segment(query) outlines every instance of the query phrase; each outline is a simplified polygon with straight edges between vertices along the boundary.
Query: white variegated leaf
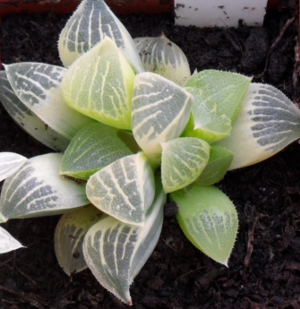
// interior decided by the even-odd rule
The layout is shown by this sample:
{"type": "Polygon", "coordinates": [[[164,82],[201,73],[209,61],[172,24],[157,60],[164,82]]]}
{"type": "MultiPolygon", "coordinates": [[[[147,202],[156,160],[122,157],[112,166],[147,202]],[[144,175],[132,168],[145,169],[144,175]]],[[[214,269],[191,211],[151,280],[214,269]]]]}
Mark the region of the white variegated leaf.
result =
{"type": "Polygon", "coordinates": [[[140,56],[144,67],[146,71],[148,71],[159,74],[168,79],[171,80],[177,84],[182,85],[186,82],[191,75],[189,64],[187,58],[183,52],[176,44],[172,42],[163,34],[159,37],[140,37],[134,39],[135,44],[140,56]]]}
{"type": "Polygon", "coordinates": [[[7,78],[5,71],[0,71],[0,100],[2,104],[8,113],[16,123],[22,127],[26,132],[37,140],[45,145],[51,149],[61,151],[65,150],[70,140],[55,131],[51,128],[43,121],[38,117],[17,97],[12,88],[7,78]]]}
{"type": "Polygon", "coordinates": [[[162,161],[161,170],[163,187],[166,193],[170,193],[188,186],[198,178],[207,164],[209,159],[210,151],[210,145],[206,142],[197,138],[184,137],[180,138],[177,138],[162,144],[162,161]]]}
{"type": "Polygon", "coordinates": [[[25,157],[16,153],[8,152],[0,152],[0,181],[2,181],[8,177],[14,174],[28,159],[25,157]]]}
{"type": "Polygon", "coordinates": [[[90,228],[85,237],[83,247],[84,256],[88,266],[101,285],[103,286],[128,305],[132,304],[129,288],[134,278],[139,272],[153,251],[158,241],[162,226],[163,218],[163,206],[166,200],[166,196],[161,187],[161,184],[156,184],[156,195],[152,205],[146,215],[145,226],[139,227],[123,223],[111,217],[107,217],[100,221],[90,228]]]}
{"type": "Polygon", "coordinates": [[[146,154],[152,157],[159,156],[162,150],[161,143],[180,136],[184,129],[190,116],[191,104],[191,95],[182,88],[173,82],[166,79],[159,75],[154,73],[147,72],[136,75],[135,82],[132,107],[132,131],[137,142],[146,154]]]}
{"type": "Polygon", "coordinates": [[[61,135],[70,140],[83,125],[93,120],[79,113],[68,106],[66,104],[63,99],[60,87],[61,82],[65,73],[67,70],[61,67],[47,64],[30,62],[26,62],[22,63],[18,63],[5,66],[7,77],[12,87],[14,92],[21,101],[46,124],[61,135]]]}
{"type": "Polygon", "coordinates": [[[86,190],[87,196],[91,203],[102,211],[119,220],[126,223],[140,226],[144,225],[145,217],[146,212],[153,202],[155,186],[153,172],[145,154],[141,152],[140,153],[124,157],[114,162],[91,176],[88,180],[86,190]]]}
{"type": "Polygon", "coordinates": [[[17,172],[4,181],[0,202],[0,214],[2,221],[15,218],[24,218],[58,214],[63,213],[71,209],[85,205],[89,203],[86,197],[85,190],[85,185],[77,183],[73,180],[59,176],[59,168],[63,154],[52,153],[35,157],[27,160],[17,172]]]}
{"type": "Polygon", "coordinates": [[[0,228],[0,254],[8,252],[24,247],[24,246],[11,235],[6,230],[1,227],[0,228]]]}
{"type": "Polygon", "coordinates": [[[124,26],[112,12],[103,0],[84,0],[81,3],[68,21],[60,35],[59,42],[59,52],[61,60],[66,67],[70,66],[76,59],[96,45],[107,36],[114,40],[119,49],[121,50],[127,60],[132,66],[136,72],[142,72],[143,68],[138,54],[132,39],[126,28],[124,26]]]}
{"type": "Polygon", "coordinates": [[[89,228],[105,216],[105,215],[92,205],[88,205],[74,210],[62,215],[56,227],[54,238],[56,256],[59,264],[63,269],[66,274],[70,275],[75,272],[79,272],[87,267],[82,250],[83,240],[86,233],[89,228]]]}
{"type": "Polygon", "coordinates": [[[251,165],[266,159],[275,154],[284,148],[289,144],[300,137],[300,111],[282,92],[272,86],[264,84],[259,84],[251,83],[242,104],[241,109],[233,125],[232,131],[230,136],[217,142],[216,144],[227,149],[233,153],[234,157],[229,169],[233,169],[251,165]]]}

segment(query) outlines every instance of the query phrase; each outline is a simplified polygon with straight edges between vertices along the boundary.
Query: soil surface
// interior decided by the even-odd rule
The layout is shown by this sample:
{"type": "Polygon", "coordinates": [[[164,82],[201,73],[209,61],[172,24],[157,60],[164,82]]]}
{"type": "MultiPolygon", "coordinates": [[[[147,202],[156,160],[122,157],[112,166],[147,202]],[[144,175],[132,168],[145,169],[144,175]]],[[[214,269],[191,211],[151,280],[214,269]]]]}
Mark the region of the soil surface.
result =
{"type": "MultiPolygon", "coordinates": [[[[228,173],[218,186],[233,200],[237,208],[240,222],[238,238],[227,268],[206,257],[185,238],[179,228],[175,216],[176,208],[167,203],[162,234],[155,250],[135,280],[131,288],[134,309],[148,308],[205,309],[221,308],[252,309],[273,308],[300,309],[300,175],[299,144],[295,142],[274,157],[254,166],[228,173]]],[[[174,26],[173,16],[165,15],[155,16],[137,15],[120,18],[133,36],[158,36],[163,32],[167,37],[181,47],[189,59],[192,71],[212,68],[243,73],[254,77],[255,81],[270,83],[280,89],[296,103],[300,101],[295,47],[297,43],[297,30],[296,9],[287,11],[268,13],[263,27],[248,27],[241,22],[237,28],[220,28],[204,29],[174,26]]],[[[21,308],[66,308],[70,309],[107,308],[127,308],[112,295],[100,286],[89,270],[68,277],[59,267],[54,253],[53,238],[54,230],[59,216],[36,219],[12,220],[3,226],[27,247],[10,253],[0,255],[0,308],[16,309],[21,308]]],[[[4,63],[27,61],[45,62],[60,65],[57,50],[58,35],[68,17],[50,13],[43,15],[17,15],[2,19],[2,59],[4,63]]],[[[49,152],[47,148],[39,144],[20,129],[0,106],[0,151],[13,151],[29,157],[49,152]]]]}

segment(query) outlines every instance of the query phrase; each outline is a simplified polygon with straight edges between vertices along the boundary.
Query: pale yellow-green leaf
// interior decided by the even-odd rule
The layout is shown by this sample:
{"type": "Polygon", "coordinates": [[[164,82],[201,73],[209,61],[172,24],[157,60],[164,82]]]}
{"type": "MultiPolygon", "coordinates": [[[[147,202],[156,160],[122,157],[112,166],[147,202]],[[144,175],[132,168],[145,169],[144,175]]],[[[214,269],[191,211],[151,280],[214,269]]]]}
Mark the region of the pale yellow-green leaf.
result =
{"type": "Polygon", "coordinates": [[[187,58],[183,52],[176,44],[172,42],[163,34],[159,37],[143,37],[135,38],[134,41],[142,61],[142,63],[146,71],[156,73],[174,82],[179,85],[183,85],[188,79],[191,75],[189,64],[187,58]]]}
{"type": "Polygon", "coordinates": [[[106,216],[92,205],[88,205],[62,215],[55,229],[54,242],[55,253],[59,264],[66,274],[70,275],[75,272],[79,272],[87,267],[82,250],[83,240],[86,233],[89,228],[104,217],[106,216]]]}
{"type": "Polygon", "coordinates": [[[125,223],[141,226],[144,226],[145,214],[147,210],[153,202],[155,188],[154,187],[154,175],[147,157],[144,153],[140,153],[122,158],[107,166],[91,176],[88,181],[86,189],[87,196],[91,203],[104,212],[125,223]]]}
{"type": "Polygon", "coordinates": [[[173,82],[168,80],[157,74],[146,72],[137,75],[135,79],[134,91],[132,107],[132,131],[137,142],[146,154],[151,157],[160,157],[162,148],[161,143],[180,136],[184,129],[190,116],[191,102],[191,95],[182,88],[173,82]]]}
{"type": "Polygon", "coordinates": [[[195,181],[198,178],[208,162],[210,151],[210,147],[208,143],[197,138],[185,137],[187,138],[177,138],[162,144],[162,160],[161,171],[163,188],[166,193],[169,193],[183,188],[195,181]]]}
{"type": "Polygon", "coordinates": [[[211,145],[211,149],[210,154],[209,161],[200,176],[195,182],[199,185],[203,186],[207,186],[212,185],[220,181],[225,175],[228,170],[231,163],[233,159],[233,153],[226,149],[216,145],[211,145]]]}
{"type": "Polygon", "coordinates": [[[203,92],[201,88],[193,87],[185,87],[186,90],[193,95],[192,102],[191,115],[187,125],[183,133],[183,136],[197,137],[211,143],[224,138],[230,134],[231,128],[231,120],[223,112],[219,113],[218,105],[215,101],[211,100],[207,97],[207,94],[203,92]]]}
{"type": "Polygon", "coordinates": [[[63,97],[67,104],[83,114],[88,116],[110,126],[123,129],[131,129],[131,111],[133,84],[135,75],[132,69],[113,41],[106,36],[102,42],[97,45],[74,62],[65,74],[62,84],[62,89],[63,97]]]}
{"type": "Polygon", "coordinates": [[[201,90],[202,94],[201,96],[206,102],[210,107],[214,106],[218,115],[224,115],[232,120],[235,118],[238,112],[240,105],[249,85],[252,78],[239,74],[230,72],[226,72],[214,70],[204,70],[200,72],[195,74],[189,79],[185,85],[185,87],[194,87],[201,90]]]}
{"type": "Polygon", "coordinates": [[[235,242],[238,228],[238,219],[236,210],[233,204],[225,194],[214,186],[199,186],[195,185],[185,192],[182,190],[171,193],[171,198],[178,204],[178,210],[177,219],[183,232],[190,241],[205,254],[214,260],[226,266],[235,242]]]}

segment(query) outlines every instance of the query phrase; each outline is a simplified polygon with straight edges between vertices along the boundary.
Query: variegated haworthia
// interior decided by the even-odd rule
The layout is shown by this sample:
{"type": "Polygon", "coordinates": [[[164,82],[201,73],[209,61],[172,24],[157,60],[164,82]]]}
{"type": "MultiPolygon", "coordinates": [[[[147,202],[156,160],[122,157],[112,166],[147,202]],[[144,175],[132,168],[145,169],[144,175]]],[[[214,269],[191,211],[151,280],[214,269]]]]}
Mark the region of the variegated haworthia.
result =
{"type": "Polygon", "coordinates": [[[19,170],[19,169],[28,159],[18,154],[9,152],[0,152],[0,181],[2,181],[8,177],[12,175],[19,170]]]}
{"type": "Polygon", "coordinates": [[[132,302],[129,290],[131,284],[134,278],[139,272],[156,246],[161,231],[163,220],[163,206],[166,201],[166,196],[158,180],[156,183],[156,194],[153,203],[146,213],[144,226],[140,227],[123,223],[111,217],[104,218],[90,228],[85,237],[83,249],[85,259],[89,268],[100,283],[108,290],[128,305],[132,305],[132,302]]]}
{"type": "Polygon", "coordinates": [[[0,254],[8,252],[24,247],[20,242],[16,240],[13,236],[4,229],[1,226],[0,229],[0,254]]]}
{"type": "Polygon", "coordinates": [[[180,136],[186,125],[190,114],[191,104],[191,95],[178,85],[154,73],[147,72],[136,75],[135,82],[132,106],[132,131],[137,142],[146,154],[151,157],[159,157],[162,149],[161,143],[180,136]]]}
{"type": "Polygon", "coordinates": [[[116,161],[92,175],[88,181],[86,190],[88,199],[97,207],[102,211],[123,222],[134,225],[143,226],[145,219],[145,214],[152,203],[155,194],[154,175],[147,157],[144,153],[140,152],[138,154],[127,156],[116,161]]]}
{"type": "Polygon", "coordinates": [[[264,84],[259,84],[251,83],[248,89],[240,110],[236,119],[230,136],[225,139],[218,141],[216,144],[229,150],[235,155],[229,169],[233,169],[242,167],[257,163],[268,158],[281,150],[289,144],[300,137],[300,110],[281,92],[272,86],[264,84]]]}
{"type": "Polygon", "coordinates": [[[60,87],[63,77],[67,70],[57,66],[40,63],[27,62],[29,63],[18,63],[5,66],[7,77],[14,92],[21,101],[44,122],[50,127],[61,135],[70,140],[81,127],[91,121],[91,119],[77,112],[66,105],[63,99],[60,87]]]}
{"type": "Polygon", "coordinates": [[[151,72],[156,73],[174,82],[179,85],[182,85],[190,78],[191,74],[189,64],[187,59],[185,55],[181,49],[175,44],[168,39],[163,33],[160,37],[143,37],[135,38],[134,41],[136,45],[136,48],[141,58],[145,70],[151,72]]]}
{"type": "Polygon", "coordinates": [[[81,113],[110,126],[122,129],[131,129],[131,107],[133,84],[135,75],[132,69],[113,41],[106,36],[101,42],[86,53],[75,62],[72,65],[67,71],[62,82],[62,92],[64,100],[67,104],[81,113]]]}
{"type": "Polygon", "coordinates": [[[111,38],[122,52],[128,62],[130,62],[136,73],[143,71],[143,67],[132,39],[126,28],[123,25],[112,12],[103,0],[90,0],[88,1],[82,1],[75,12],[68,21],[60,35],[58,47],[60,56],[64,66],[68,67],[79,57],[96,45],[106,37],[111,38]]]}
{"type": "Polygon", "coordinates": [[[5,71],[0,71],[0,100],[5,109],[14,120],[17,123],[29,134],[43,144],[54,150],[61,151],[65,150],[69,142],[69,139],[63,136],[54,130],[50,127],[28,108],[17,96],[13,90],[7,78],[5,71]]]}
{"type": "Polygon", "coordinates": [[[89,203],[86,197],[84,185],[76,183],[75,181],[59,176],[59,168],[63,154],[58,154],[52,153],[31,158],[25,162],[17,172],[5,180],[2,190],[0,202],[0,223],[14,218],[24,218],[63,213],[71,209],[85,205],[89,203]]]}

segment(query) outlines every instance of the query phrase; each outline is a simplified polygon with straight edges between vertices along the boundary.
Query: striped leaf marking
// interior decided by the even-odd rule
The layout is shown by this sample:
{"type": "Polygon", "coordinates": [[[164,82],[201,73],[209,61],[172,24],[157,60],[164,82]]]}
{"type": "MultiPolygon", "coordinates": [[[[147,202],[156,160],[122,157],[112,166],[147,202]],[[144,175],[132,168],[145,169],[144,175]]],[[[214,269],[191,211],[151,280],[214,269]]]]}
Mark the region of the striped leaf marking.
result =
{"type": "Polygon", "coordinates": [[[89,228],[104,217],[105,215],[92,205],[88,205],[62,215],[56,227],[54,236],[55,252],[59,265],[61,266],[66,274],[70,275],[75,272],[79,272],[87,267],[83,254],[82,248],[84,236],[89,228]]]}
{"type": "Polygon", "coordinates": [[[25,157],[16,153],[8,152],[0,152],[0,181],[2,181],[6,178],[14,174],[28,159],[25,157]]]}
{"type": "Polygon", "coordinates": [[[56,66],[47,64],[28,62],[18,63],[5,66],[7,77],[12,87],[14,92],[21,101],[48,126],[66,138],[70,140],[83,125],[91,121],[91,119],[77,112],[66,105],[62,97],[60,86],[63,77],[66,71],[66,69],[56,66]]]}
{"type": "Polygon", "coordinates": [[[6,76],[6,71],[0,71],[0,100],[2,104],[8,113],[26,132],[37,140],[45,145],[50,148],[56,150],[61,151],[65,150],[69,142],[69,140],[58,133],[51,128],[47,125],[38,117],[17,97],[12,88],[6,76]]]}
{"type": "Polygon", "coordinates": [[[195,246],[212,259],[226,266],[233,247],[235,242],[238,226],[238,219],[236,210],[230,199],[220,190],[213,186],[206,186],[204,187],[195,185],[191,188],[187,188],[186,193],[182,190],[171,193],[171,198],[178,204],[178,210],[177,219],[181,228],[185,235],[195,246]]]}
{"type": "Polygon", "coordinates": [[[186,125],[190,115],[191,105],[191,95],[181,87],[170,81],[154,73],[146,72],[137,75],[135,79],[134,91],[132,107],[132,131],[137,142],[146,154],[153,157],[160,156],[162,150],[161,143],[179,137],[183,131],[186,125]]]}
{"type": "Polygon", "coordinates": [[[163,188],[167,194],[183,188],[195,181],[198,178],[208,162],[210,153],[210,147],[208,143],[197,138],[177,138],[162,144],[162,160],[161,171],[163,188]]]}
{"type": "Polygon", "coordinates": [[[60,57],[65,67],[69,67],[76,59],[96,45],[106,37],[111,38],[122,52],[126,59],[133,67],[136,72],[142,72],[143,68],[139,57],[131,37],[127,30],[107,6],[103,0],[83,0],[66,24],[60,35],[58,46],[60,57]]]}
{"type": "Polygon", "coordinates": [[[0,214],[6,219],[35,217],[39,216],[59,214],[71,209],[85,205],[89,203],[85,194],[85,186],[78,184],[71,180],[59,176],[58,172],[62,157],[62,154],[52,153],[31,158],[25,162],[17,172],[4,181],[0,202],[0,214]]]}
{"type": "Polygon", "coordinates": [[[86,115],[110,126],[122,129],[131,129],[131,104],[134,78],[135,74],[126,60],[116,46],[112,40],[107,37],[104,40],[78,59],[68,70],[62,82],[62,90],[63,96],[67,104],[81,113],[86,115]]]}
{"type": "Polygon", "coordinates": [[[184,87],[195,87],[201,90],[202,94],[202,99],[206,101],[209,106],[214,106],[214,108],[219,115],[224,115],[232,120],[236,117],[241,103],[249,85],[252,78],[239,74],[230,72],[224,72],[216,70],[205,70],[193,75],[187,82],[184,87]]]}
{"type": "Polygon", "coordinates": [[[9,252],[20,248],[24,246],[18,241],[9,233],[4,229],[1,226],[0,229],[0,254],[9,252]]]}
{"type": "Polygon", "coordinates": [[[289,144],[300,137],[300,110],[279,90],[270,85],[251,83],[242,104],[241,109],[234,123],[231,135],[225,139],[217,142],[216,144],[229,150],[235,155],[229,169],[233,169],[251,165],[266,159],[283,149],[289,144]]]}
{"type": "Polygon", "coordinates": [[[141,58],[145,70],[151,72],[156,73],[174,82],[179,85],[182,85],[190,78],[191,74],[189,64],[187,59],[185,55],[181,49],[174,43],[169,40],[164,34],[159,37],[140,37],[134,39],[135,44],[141,58]]]}
{"type": "Polygon", "coordinates": [[[152,203],[154,196],[154,176],[151,167],[145,154],[141,152],[137,154],[128,156],[120,159],[107,166],[91,176],[87,183],[86,191],[89,201],[102,211],[110,215],[123,222],[140,226],[144,225],[145,217],[145,213],[152,203]]]}
{"type": "Polygon", "coordinates": [[[84,255],[88,266],[101,285],[111,292],[117,297],[127,304],[132,306],[132,302],[129,290],[131,284],[134,278],[139,272],[151,254],[155,247],[159,238],[161,231],[163,219],[163,206],[166,201],[166,196],[161,187],[160,181],[157,181],[156,191],[156,195],[152,205],[146,215],[145,224],[143,227],[139,227],[123,223],[111,217],[107,217],[100,221],[90,228],[85,237],[83,248],[84,255]]]}
{"type": "Polygon", "coordinates": [[[97,171],[106,166],[121,158],[131,154],[132,153],[122,140],[118,136],[118,131],[115,129],[98,122],[90,124],[83,127],[75,136],[64,153],[60,169],[60,174],[82,179],[86,180],[97,171]]]}

